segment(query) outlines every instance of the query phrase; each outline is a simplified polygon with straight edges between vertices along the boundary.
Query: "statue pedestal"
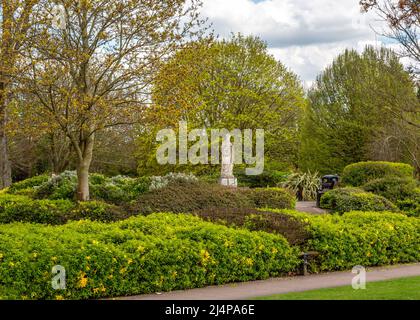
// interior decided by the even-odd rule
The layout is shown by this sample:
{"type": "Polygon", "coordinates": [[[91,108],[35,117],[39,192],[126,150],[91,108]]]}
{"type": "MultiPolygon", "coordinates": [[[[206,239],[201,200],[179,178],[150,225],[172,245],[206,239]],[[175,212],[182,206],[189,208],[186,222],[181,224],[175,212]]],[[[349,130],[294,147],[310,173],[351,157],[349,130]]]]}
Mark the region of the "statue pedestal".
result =
{"type": "Polygon", "coordinates": [[[236,178],[233,176],[229,177],[223,177],[219,179],[219,182],[222,186],[237,187],[237,178],[236,178]]]}

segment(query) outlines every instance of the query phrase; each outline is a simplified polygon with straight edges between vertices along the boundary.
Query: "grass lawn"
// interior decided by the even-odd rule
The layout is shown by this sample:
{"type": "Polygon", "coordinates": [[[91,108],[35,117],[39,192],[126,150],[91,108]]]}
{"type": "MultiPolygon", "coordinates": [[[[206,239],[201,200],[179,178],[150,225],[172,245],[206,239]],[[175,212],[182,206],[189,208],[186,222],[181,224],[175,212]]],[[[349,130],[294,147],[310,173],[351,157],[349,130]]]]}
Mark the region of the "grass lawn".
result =
{"type": "Polygon", "coordinates": [[[395,280],[367,283],[365,290],[355,290],[350,286],[323,289],[310,291],[284,294],[275,295],[256,299],[261,300],[420,300],[420,277],[412,277],[410,278],[404,278],[395,280]]]}

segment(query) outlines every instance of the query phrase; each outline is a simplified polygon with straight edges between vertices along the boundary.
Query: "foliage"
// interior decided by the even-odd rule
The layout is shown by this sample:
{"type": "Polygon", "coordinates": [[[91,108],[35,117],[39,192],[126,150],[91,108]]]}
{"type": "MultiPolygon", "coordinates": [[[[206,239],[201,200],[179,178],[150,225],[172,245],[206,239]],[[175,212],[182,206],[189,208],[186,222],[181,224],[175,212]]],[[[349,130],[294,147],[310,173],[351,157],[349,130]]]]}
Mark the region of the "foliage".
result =
{"type": "Polygon", "coordinates": [[[264,170],[263,174],[252,176],[246,175],[244,169],[234,174],[238,180],[238,184],[243,187],[256,188],[278,187],[287,180],[287,178],[291,173],[286,171],[272,170],[264,170]]]}
{"type": "Polygon", "coordinates": [[[214,223],[223,224],[232,227],[238,227],[245,228],[251,231],[261,231],[283,235],[291,245],[301,245],[306,242],[309,236],[306,228],[306,224],[299,220],[289,215],[267,211],[263,211],[255,209],[239,208],[232,208],[228,209],[205,209],[194,213],[203,219],[214,223]]]}
{"type": "Polygon", "coordinates": [[[152,132],[152,134],[141,134],[139,140],[139,168],[156,167],[155,150],[157,146],[154,133],[163,128],[171,128],[177,130],[178,120],[187,119],[189,128],[235,129],[265,129],[265,156],[273,160],[277,160],[296,165],[297,159],[298,133],[296,127],[305,104],[303,88],[297,76],[278,61],[268,51],[267,44],[257,37],[238,34],[226,40],[214,41],[205,40],[191,43],[175,54],[160,70],[154,82],[153,101],[158,107],[148,114],[149,121],[140,132],[152,132]]]}
{"type": "Polygon", "coordinates": [[[405,178],[412,178],[414,173],[413,171],[413,167],[407,164],[402,163],[384,162],[371,162],[363,162],[351,164],[344,168],[342,176],[342,182],[347,185],[357,187],[362,186],[372,180],[384,178],[390,176],[405,178]]]}
{"type": "Polygon", "coordinates": [[[163,188],[172,183],[181,182],[187,182],[185,183],[193,182],[197,182],[198,180],[199,179],[192,174],[178,173],[170,173],[162,177],[161,176],[157,176],[151,177],[149,190],[151,190],[151,191],[163,188]]]}
{"type": "Polygon", "coordinates": [[[246,195],[253,201],[254,205],[253,207],[260,208],[287,209],[291,209],[296,207],[296,201],[295,197],[286,190],[281,188],[257,188],[255,189],[245,189],[241,192],[246,195]]]}
{"type": "Polygon", "coordinates": [[[208,184],[204,182],[193,182],[177,181],[179,182],[170,184],[163,188],[157,189],[144,194],[140,195],[135,202],[128,207],[129,212],[143,214],[149,214],[155,212],[189,213],[199,211],[204,209],[255,208],[262,208],[266,207],[277,208],[294,208],[296,199],[283,189],[238,189],[226,187],[215,184],[208,184]]]}
{"type": "Polygon", "coordinates": [[[420,188],[416,188],[410,196],[402,200],[397,201],[397,206],[409,216],[418,217],[420,217],[420,188]]]}
{"type": "Polygon", "coordinates": [[[295,194],[302,197],[302,200],[306,201],[310,201],[315,200],[317,196],[317,192],[320,186],[320,177],[318,172],[312,173],[309,171],[305,173],[295,173],[290,175],[287,180],[282,186],[290,190],[295,194]]]}
{"type": "Polygon", "coordinates": [[[416,188],[418,188],[419,184],[417,180],[410,178],[402,178],[398,177],[388,176],[389,177],[373,180],[372,180],[363,186],[363,188],[365,191],[374,193],[382,196],[395,203],[400,200],[402,200],[413,197],[415,193],[416,188]]]}
{"type": "Polygon", "coordinates": [[[28,189],[30,189],[39,186],[44,183],[48,181],[50,178],[50,176],[46,174],[43,175],[35,176],[25,180],[15,183],[12,184],[8,190],[8,193],[13,194],[17,194],[23,190],[28,189]]]}
{"type": "MultiPolygon", "coordinates": [[[[121,175],[109,178],[99,174],[94,173],[89,175],[89,182],[93,199],[106,201],[115,204],[120,204],[134,200],[139,194],[149,191],[150,178],[144,177],[132,178],[121,175]]],[[[77,176],[75,171],[65,171],[59,175],[55,175],[49,178],[42,176],[33,178],[17,183],[17,188],[12,185],[10,193],[16,193],[28,195],[40,199],[48,199],[52,200],[65,199],[75,199],[75,194],[77,186],[77,176]],[[32,188],[28,188],[20,190],[22,186],[32,185],[32,188]]]]}
{"type": "Polygon", "coordinates": [[[75,220],[88,219],[94,221],[102,221],[107,222],[121,220],[129,216],[124,213],[117,207],[102,202],[96,201],[82,203],[78,203],[68,200],[51,200],[45,199],[41,200],[37,200],[22,196],[4,194],[0,196],[0,223],[26,222],[55,225],[64,224],[71,220],[75,220]]]}
{"type": "Polygon", "coordinates": [[[326,192],[321,198],[321,208],[329,210],[335,213],[343,214],[343,213],[357,210],[362,211],[397,211],[397,207],[392,202],[381,196],[366,192],[361,189],[353,188],[339,188],[326,192]]]}
{"type": "Polygon", "coordinates": [[[3,299],[82,299],[124,296],[201,287],[241,281],[263,279],[289,273],[296,269],[299,263],[297,250],[293,249],[282,236],[260,232],[233,229],[203,221],[191,215],[156,214],[146,217],[138,217],[115,223],[107,224],[84,221],[70,223],[63,226],[50,227],[38,225],[22,224],[0,225],[0,291],[3,299]],[[62,265],[66,270],[66,290],[54,290],[51,285],[51,270],[54,265],[62,265]]]}
{"type": "Polygon", "coordinates": [[[335,215],[316,215],[288,212],[292,215],[301,219],[309,224],[310,237],[305,248],[306,250],[319,252],[319,256],[311,263],[312,271],[330,271],[350,269],[357,265],[361,265],[365,267],[417,262],[420,261],[420,219],[407,217],[397,213],[379,212],[350,212],[341,216],[335,215]]]}
{"type": "Polygon", "coordinates": [[[338,56],[334,61],[317,79],[315,84],[308,94],[309,105],[306,111],[301,129],[300,168],[304,170],[317,170],[322,174],[338,174],[349,164],[369,160],[380,160],[395,161],[418,164],[420,157],[419,130],[407,124],[403,119],[414,121],[415,114],[419,109],[419,101],[416,95],[415,85],[409,73],[405,70],[396,53],[389,49],[382,48],[378,49],[369,46],[361,54],[354,50],[347,50],[338,56]]]}

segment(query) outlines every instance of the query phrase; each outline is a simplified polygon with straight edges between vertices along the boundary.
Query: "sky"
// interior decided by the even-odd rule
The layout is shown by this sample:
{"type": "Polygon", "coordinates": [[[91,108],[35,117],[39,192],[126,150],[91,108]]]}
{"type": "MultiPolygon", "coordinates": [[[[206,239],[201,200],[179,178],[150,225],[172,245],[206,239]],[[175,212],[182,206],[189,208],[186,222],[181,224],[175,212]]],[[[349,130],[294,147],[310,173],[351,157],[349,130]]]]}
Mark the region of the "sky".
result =
{"type": "Polygon", "coordinates": [[[360,11],[359,0],[203,0],[202,14],[208,18],[216,34],[223,38],[228,38],[233,33],[241,32],[246,35],[255,35],[267,42],[271,54],[296,73],[307,86],[311,85],[319,73],[327,66],[332,63],[333,59],[347,48],[354,48],[360,51],[368,44],[379,46],[387,42],[383,37],[378,36],[374,30],[381,31],[384,26],[377,18],[374,13],[364,14],[360,11]]]}

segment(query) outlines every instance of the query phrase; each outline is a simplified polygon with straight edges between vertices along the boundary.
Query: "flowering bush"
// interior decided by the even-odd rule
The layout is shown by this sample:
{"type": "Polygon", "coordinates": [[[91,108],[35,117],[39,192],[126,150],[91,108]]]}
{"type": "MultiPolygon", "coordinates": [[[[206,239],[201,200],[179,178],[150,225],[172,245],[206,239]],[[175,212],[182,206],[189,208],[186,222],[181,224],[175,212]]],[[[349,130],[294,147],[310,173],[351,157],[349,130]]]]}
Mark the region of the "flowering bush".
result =
{"type": "Polygon", "coordinates": [[[108,224],[84,221],[70,223],[66,225],[53,227],[25,224],[0,225],[0,298],[29,299],[85,299],[131,295],[200,287],[238,281],[246,281],[266,278],[292,272],[299,264],[298,251],[292,248],[282,236],[261,232],[233,229],[224,226],[211,224],[191,215],[156,214],[146,217],[138,217],[115,223],[108,224]],[[54,290],[51,284],[52,268],[57,265],[63,266],[66,271],[66,290],[54,290]]]}
{"type": "Polygon", "coordinates": [[[155,176],[151,178],[149,190],[151,191],[161,189],[167,186],[172,183],[181,182],[186,182],[188,183],[193,182],[197,182],[199,181],[197,177],[196,178],[193,174],[177,173],[170,173],[164,176],[155,176]]]}

